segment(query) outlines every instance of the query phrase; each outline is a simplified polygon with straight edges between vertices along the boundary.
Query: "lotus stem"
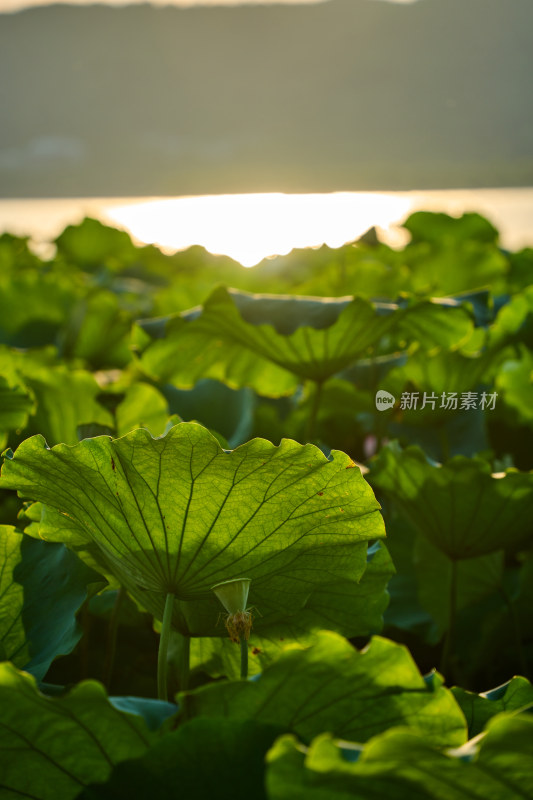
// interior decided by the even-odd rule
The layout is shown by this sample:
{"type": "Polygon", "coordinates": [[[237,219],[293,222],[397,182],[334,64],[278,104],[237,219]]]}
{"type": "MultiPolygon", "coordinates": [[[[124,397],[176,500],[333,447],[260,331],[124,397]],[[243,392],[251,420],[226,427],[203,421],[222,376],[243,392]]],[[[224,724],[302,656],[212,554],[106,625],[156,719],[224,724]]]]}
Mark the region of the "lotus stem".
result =
{"type": "Polygon", "coordinates": [[[451,455],[451,451],[449,438],[447,430],[443,424],[439,430],[439,435],[441,450],[441,460],[443,464],[450,459],[451,455]]]}
{"type": "Polygon", "coordinates": [[[178,687],[180,691],[185,691],[188,689],[190,669],[190,647],[191,637],[183,635],[181,633],[174,631],[174,643],[176,654],[175,664],[176,668],[175,672],[178,683],[178,687]]]}
{"type": "Polygon", "coordinates": [[[526,657],[523,646],[523,638],[519,619],[516,612],[512,599],[511,599],[503,586],[501,586],[500,591],[508,610],[513,629],[513,635],[517,652],[518,662],[520,666],[521,673],[524,677],[529,678],[529,671],[526,657]]]}
{"type": "Polygon", "coordinates": [[[455,626],[457,606],[457,596],[458,568],[459,564],[457,559],[451,559],[451,574],[449,604],[449,613],[448,628],[445,637],[442,653],[440,670],[445,677],[448,670],[455,626]]]}
{"type": "Polygon", "coordinates": [[[174,597],[174,593],[168,593],[166,597],[159,645],[158,658],[157,685],[158,683],[158,699],[168,701],[167,675],[168,673],[168,658],[167,658],[172,616],[174,597]]]}
{"type": "Polygon", "coordinates": [[[121,586],[118,590],[112,610],[108,628],[106,648],[106,654],[103,678],[103,682],[109,692],[111,687],[116,651],[120,612],[125,592],[124,588],[121,586]]]}
{"type": "Polygon", "coordinates": [[[79,652],[80,658],[80,680],[86,680],[89,676],[89,665],[91,618],[89,611],[89,602],[87,598],[83,604],[80,611],[80,620],[83,633],[80,643],[80,648],[79,652]]]}
{"type": "Polygon", "coordinates": [[[240,641],[240,650],[241,654],[240,665],[240,675],[241,679],[247,679],[248,675],[248,644],[247,639],[243,636],[241,636],[240,641]]]}
{"type": "Polygon", "coordinates": [[[240,677],[245,680],[248,676],[248,643],[253,619],[251,611],[247,607],[248,597],[251,579],[244,577],[242,578],[232,579],[218,583],[211,588],[226,610],[225,626],[232,642],[240,644],[240,677]]]}
{"type": "Polygon", "coordinates": [[[315,387],[309,419],[308,426],[307,441],[311,442],[314,440],[316,432],[316,426],[322,393],[323,381],[314,381],[315,387]]]}

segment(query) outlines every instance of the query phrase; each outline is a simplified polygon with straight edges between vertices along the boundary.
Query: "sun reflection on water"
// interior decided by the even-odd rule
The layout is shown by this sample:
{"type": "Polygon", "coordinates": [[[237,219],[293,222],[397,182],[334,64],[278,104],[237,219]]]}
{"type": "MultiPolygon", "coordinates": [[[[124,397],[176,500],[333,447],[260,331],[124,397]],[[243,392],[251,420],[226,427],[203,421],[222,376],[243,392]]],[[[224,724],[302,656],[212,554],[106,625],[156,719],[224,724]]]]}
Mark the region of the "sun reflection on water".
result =
{"type": "Polygon", "coordinates": [[[0,234],[4,231],[31,238],[31,245],[43,257],[52,257],[54,249],[51,243],[67,225],[77,225],[86,215],[125,229],[140,243],[153,243],[170,252],[198,244],[217,254],[228,255],[250,267],[269,256],[285,254],[294,248],[315,247],[325,243],[333,248],[354,240],[372,226],[377,226],[380,239],[393,246],[403,246],[408,238],[405,230],[399,226],[412,211],[424,209],[458,215],[473,210],[487,216],[498,229],[502,246],[510,250],[533,246],[533,188],[522,188],[441,190],[379,193],[341,192],[326,194],[243,194],[164,198],[133,197],[125,198],[0,199],[0,234]]]}
{"type": "Polygon", "coordinates": [[[395,195],[362,193],[294,194],[269,193],[265,194],[225,195],[155,200],[108,209],[107,214],[114,222],[126,228],[140,241],[159,245],[166,249],[180,250],[194,244],[202,244],[209,252],[228,255],[249,268],[269,256],[286,254],[294,248],[318,246],[325,243],[331,247],[337,247],[360,236],[372,225],[385,229],[408,213],[411,203],[407,198],[395,195]]]}

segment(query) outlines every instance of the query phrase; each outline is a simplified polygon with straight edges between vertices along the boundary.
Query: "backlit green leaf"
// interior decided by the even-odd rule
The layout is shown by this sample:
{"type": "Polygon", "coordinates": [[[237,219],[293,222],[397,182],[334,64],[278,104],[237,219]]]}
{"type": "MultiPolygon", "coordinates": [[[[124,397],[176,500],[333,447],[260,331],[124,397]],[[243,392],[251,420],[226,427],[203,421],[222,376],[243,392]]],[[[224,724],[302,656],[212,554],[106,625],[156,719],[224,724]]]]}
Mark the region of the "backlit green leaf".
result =
{"type": "Polygon", "coordinates": [[[116,409],[116,421],[117,435],[121,436],[138,427],[146,428],[155,437],[160,435],[164,432],[169,416],[168,405],[163,395],[153,386],[143,383],[136,383],[127,389],[125,396],[116,409]]]}
{"type": "Polygon", "coordinates": [[[251,719],[278,725],[308,741],[325,730],[341,737],[363,742],[394,725],[407,725],[423,733],[427,741],[442,746],[461,745],[466,739],[465,719],[450,692],[436,681],[432,687],[424,680],[406,648],[376,636],[364,651],[359,652],[337,634],[324,631],[310,649],[289,649],[264,671],[257,681],[232,681],[213,684],[180,696],[184,718],[200,716],[251,719]]]}
{"type": "Polygon", "coordinates": [[[456,700],[460,705],[467,720],[470,738],[476,736],[482,732],[489,719],[500,713],[517,711],[533,704],[533,687],[527,678],[516,676],[501,686],[484,693],[478,694],[456,687],[451,690],[456,700]]]}
{"type": "Polygon", "coordinates": [[[25,797],[41,800],[69,800],[76,797],[83,788],[94,781],[105,781],[119,762],[142,755],[158,735],[150,732],[141,717],[120,712],[109,702],[102,686],[92,680],[80,684],[64,697],[48,698],[38,692],[33,677],[17,671],[11,664],[0,664],[0,794],[7,800],[25,797]]]}
{"type": "Polygon", "coordinates": [[[533,716],[511,717],[501,715],[489,724],[487,733],[478,746],[473,742],[458,750],[445,752],[439,751],[417,733],[399,729],[375,737],[364,747],[346,742],[335,742],[329,732],[317,737],[307,749],[290,736],[284,736],[277,741],[267,756],[267,793],[270,800],[299,800],[302,796],[314,800],[376,800],[381,797],[397,800],[516,800],[530,798],[533,784],[533,716]]]}
{"type": "Polygon", "coordinates": [[[32,395],[28,388],[15,379],[9,380],[5,376],[0,376],[0,438],[9,431],[23,429],[27,424],[29,415],[34,408],[34,400],[32,395]]]}
{"type": "Polygon", "coordinates": [[[302,379],[323,382],[362,356],[394,327],[411,342],[416,341],[427,350],[456,344],[471,334],[472,326],[468,313],[452,301],[444,305],[428,301],[402,308],[391,304],[373,304],[361,298],[326,299],[277,295],[254,295],[220,287],[211,294],[202,307],[164,319],[146,321],[137,327],[136,344],[142,354],[140,366],[147,374],[183,387],[193,386],[201,377],[215,378],[235,388],[247,385],[268,396],[280,396],[291,392],[302,379]]]}
{"type": "Polygon", "coordinates": [[[498,388],[503,394],[504,402],[517,411],[519,416],[524,423],[529,424],[533,421],[533,354],[523,347],[520,359],[511,359],[504,362],[498,375],[496,383],[498,388]]]}
{"type": "Polygon", "coordinates": [[[78,427],[92,423],[112,428],[113,422],[111,414],[99,403],[97,398],[101,390],[94,377],[85,370],[70,370],[66,365],[57,363],[55,352],[52,348],[28,352],[23,352],[0,347],[0,369],[18,377],[20,381],[33,396],[35,401],[32,415],[28,421],[29,432],[41,432],[50,445],[58,443],[75,444],[79,438],[78,427]]]}
{"type": "Polygon", "coordinates": [[[172,591],[179,602],[175,603],[174,625],[183,632],[198,635],[222,635],[216,624],[221,608],[210,587],[219,582],[245,576],[251,578],[250,603],[261,610],[257,626],[278,621],[298,611],[316,588],[336,582],[358,580],[365,570],[367,540],[384,537],[383,523],[374,494],[348,456],[335,451],[329,460],[316,447],[285,440],[278,448],[259,438],[227,453],[207,430],[193,423],[180,423],[165,436],[155,440],[142,428],[114,441],[105,436],[85,440],[73,447],[60,445],[49,450],[40,435],[27,440],[5,461],[0,486],[19,490],[20,495],[50,505],[52,524],[45,525],[41,535],[69,544],[82,555],[87,551],[104,572],[118,579],[141,605],[161,620],[166,594],[172,591]]]}
{"type": "MultiPolygon", "coordinates": [[[[325,629],[336,631],[347,637],[363,636],[379,632],[383,624],[383,614],[388,602],[387,584],[395,569],[384,543],[380,542],[369,549],[366,569],[360,580],[340,582],[322,587],[313,592],[299,614],[274,625],[259,625],[259,633],[254,630],[260,618],[260,608],[254,611],[254,626],[248,643],[249,657],[249,675],[258,673],[284,650],[288,644],[307,646],[316,641],[318,631],[325,629]]],[[[194,638],[191,643],[191,667],[196,667],[214,676],[225,675],[236,680],[240,675],[240,647],[228,638],[194,638]]]]}

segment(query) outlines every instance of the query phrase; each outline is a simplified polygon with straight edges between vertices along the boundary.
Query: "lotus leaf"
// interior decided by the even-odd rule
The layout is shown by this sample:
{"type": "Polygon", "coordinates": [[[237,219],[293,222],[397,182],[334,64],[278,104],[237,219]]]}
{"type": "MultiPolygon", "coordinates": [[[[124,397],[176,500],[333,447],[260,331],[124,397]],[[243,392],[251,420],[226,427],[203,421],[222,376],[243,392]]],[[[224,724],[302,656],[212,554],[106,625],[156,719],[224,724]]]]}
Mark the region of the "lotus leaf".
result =
{"type": "Polygon", "coordinates": [[[0,526],[0,648],[3,652],[3,658],[30,672],[39,679],[43,679],[51,663],[56,656],[71,652],[80,638],[81,632],[76,621],[75,614],[87,596],[87,584],[99,580],[99,576],[86,567],[77,557],[62,545],[37,541],[26,536],[11,526],[0,526]]]}
{"type": "Polygon", "coordinates": [[[533,354],[524,348],[519,359],[514,359],[505,361],[497,377],[496,386],[502,393],[506,403],[518,412],[520,420],[529,425],[533,420],[533,354]]]}
{"type": "Polygon", "coordinates": [[[42,800],[69,800],[76,797],[83,788],[94,781],[106,781],[116,763],[142,755],[157,738],[157,734],[150,732],[142,717],[119,712],[109,701],[102,686],[94,681],[83,682],[62,698],[47,698],[38,691],[33,678],[7,663],[0,666],[0,794],[5,799],[27,797],[42,800]]]}
{"type": "Polygon", "coordinates": [[[257,800],[266,800],[264,785],[264,757],[280,731],[275,727],[256,722],[225,719],[194,719],[161,738],[140,758],[120,763],[104,785],[99,783],[87,788],[78,796],[78,800],[175,800],[177,793],[188,800],[206,800],[211,797],[249,800],[251,794],[257,800]]]}
{"type": "Polygon", "coordinates": [[[533,784],[533,717],[526,715],[516,717],[501,715],[489,723],[487,732],[478,747],[473,743],[454,751],[443,752],[436,749],[417,733],[396,729],[377,736],[364,747],[346,742],[335,742],[329,733],[317,737],[307,749],[297,742],[293,736],[284,736],[277,741],[267,756],[267,793],[270,800],[284,800],[305,797],[312,800],[374,800],[387,797],[393,800],[522,800],[530,797],[533,784]]]}
{"type": "MultiPolygon", "coordinates": [[[[316,640],[318,631],[325,629],[334,630],[347,637],[364,636],[381,631],[383,623],[383,614],[388,602],[387,584],[395,569],[390,556],[382,541],[368,549],[367,568],[359,581],[339,582],[319,588],[313,592],[298,615],[279,623],[268,626],[260,625],[259,634],[253,629],[248,645],[249,653],[249,674],[256,674],[277,657],[289,643],[307,646],[316,640]]],[[[240,673],[240,648],[228,638],[211,638],[194,638],[191,643],[191,665],[213,676],[225,675],[231,678],[238,678],[240,673]]],[[[259,612],[255,611],[254,628],[259,620],[259,612]]]]}
{"type": "Polygon", "coordinates": [[[459,687],[453,687],[452,691],[468,722],[470,739],[482,732],[489,719],[500,713],[517,711],[533,704],[533,687],[527,679],[516,675],[511,680],[496,688],[480,694],[464,690],[459,687]]]}
{"type": "Polygon", "coordinates": [[[20,496],[44,502],[50,511],[40,534],[72,547],[107,574],[119,580],[140,604],[161,620],[167,593],[175,593],[174,625],[183,632],[196,635],[222,635],[222,628],[216,624],[221,609],[210,588],[218,582],[244,576],[252,578],[250,602],[261,610],[258,625],[279,621],[299,610],[316,588],[336,582],[358,580],[366,567],[367,540],[384,537],[383,522],[372,491],[348,456],[334,451],[329,460],[316,447],[285,440],[277,447],[264,440],[255,439],[231,452],[224,452],[216,440],[202,425],[181,422],[158,440],[140,428],[115,441],[105,436],[85,440],[72,447],[61,445],[49,449],[41,435],[30,438],[5,459],[0,486],[19,490],[20,496]]]}
{"type": "Polygon", "coordinates": [[[380,341],[384,334],[397,327],[401,335],[430,349],[457,344],[471,334],[472,324],[468,313],[452,301],[444,305],[427,301],[403,308],[390,304],[373,304],[361,298],[324,299],[278,295],[254,295],[220,287],[211,294],[202,307],[163,319],[140,323],[136,331],[136,346],[142,353],[139,366],[149,375],[188,388],[204,377],[214,378],[236,388],[247,385],[268,396],[279,396],[290,393],[302,379],[321,383],[342,370],[380,341]]]}
{"type": "Polygon", "coordinates": [[[364,741],[394,725],[406,725],[424,734],[427,742],[441,746],[457,746],[466,742],[466,722],[450,691],[442,686],[439,678],[429,682],[423,679],[406,647],[375,636],[368,647],[360,652],[354,649],[347,640],[332,632],[322,632],[314,645],[305,650],[289,648],[253,682],[232,681],[216,683],[179,696],[184,719],[200,716],[255,720],[278,725],[307,741],[325,730],[330,731],[336,736],[364,741]]]}
{"type": "Polygon", "coordinates": [[[477,557],[503,549],[515,549],[531,541],[532,531],[531,523],[533,508],[533,473],[523,473],[510,468],[504,473],[492,474],[489,463],[480,457],[468,458],[458,455],[441,465],[428,460],[420,448],[412,446],[402,450],[395,442],[383,448],[368,478],[372,485],[389,496],[423,535],[452,560],[477,557]]]}

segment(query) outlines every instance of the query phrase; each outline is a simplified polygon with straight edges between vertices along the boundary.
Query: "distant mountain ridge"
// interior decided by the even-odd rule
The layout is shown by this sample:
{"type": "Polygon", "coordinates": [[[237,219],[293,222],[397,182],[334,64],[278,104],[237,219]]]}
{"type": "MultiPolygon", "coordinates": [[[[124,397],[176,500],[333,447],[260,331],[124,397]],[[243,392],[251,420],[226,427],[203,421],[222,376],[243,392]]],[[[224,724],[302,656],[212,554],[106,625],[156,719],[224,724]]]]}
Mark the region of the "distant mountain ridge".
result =
{"type": "Polygon", "coordinates": [[[132,5],[128,8],[52,6],[0,16],[0,196],[170,195],[247,191],[299,191],[370,190],[473,186],[533,185],[533,112],[529,101],[533,61],[533,3],[529,0],[427,0],[407,6],[361,0],[334,0],[325,4],[182,9],[132,5]]]}

